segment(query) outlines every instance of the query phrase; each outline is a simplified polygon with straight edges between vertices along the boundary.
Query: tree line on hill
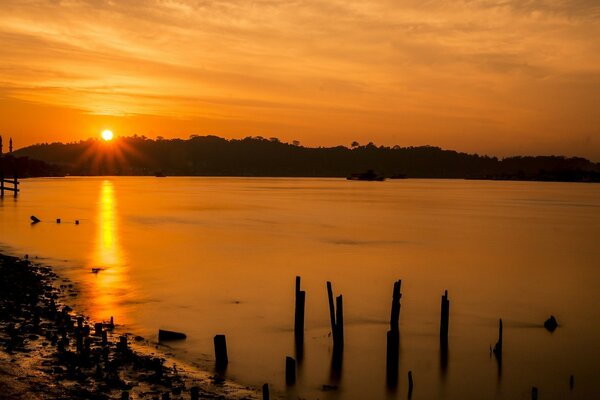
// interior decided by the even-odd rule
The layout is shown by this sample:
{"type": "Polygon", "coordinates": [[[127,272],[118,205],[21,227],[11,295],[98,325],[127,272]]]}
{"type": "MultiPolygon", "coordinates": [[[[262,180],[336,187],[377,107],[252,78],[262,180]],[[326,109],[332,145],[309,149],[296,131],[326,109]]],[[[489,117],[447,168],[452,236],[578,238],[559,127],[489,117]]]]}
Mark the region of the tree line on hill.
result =
{"type": "Polygon", "coordinates": [[[303,147],[297,142],[285,143],[275,138],[249,137],[242,139],[226,139],[214,136],[193,136],[188,139],[150,139],[143,136],[122,137],[109,142],[93,139],[72,143],[47,143],[30,146],[3,157],[0,165],[5,171],[10,169],[9,160],[17,166],[22,176],[89,175],[153,175],[157,174],[195,176],[261,176],[284,177],[346,177],[352,174],[372,170],[385,177],[495,179],[600,182],[600,164],[578,157],[548,156],[520,156],[501,159],[493,157],[470,154],[428,146],[413,147],[362,145],[355,142],[349,147],[303,147]]]}

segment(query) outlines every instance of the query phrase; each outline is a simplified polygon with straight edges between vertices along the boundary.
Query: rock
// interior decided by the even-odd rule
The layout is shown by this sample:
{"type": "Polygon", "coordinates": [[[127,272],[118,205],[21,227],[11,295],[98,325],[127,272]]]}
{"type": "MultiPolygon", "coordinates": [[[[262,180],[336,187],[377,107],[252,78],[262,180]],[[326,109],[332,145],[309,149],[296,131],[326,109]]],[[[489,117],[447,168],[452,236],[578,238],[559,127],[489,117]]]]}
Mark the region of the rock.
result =
{"type": "Polygon", "coordinates": [[[187,337],[185,333],[178,332],[159,329],[158,338],[159,341],[180,340],[186,339],[186,337],[187,337]]]}
{"type": "Polygon", "coordinates": [[[558,325],[557,321],[553,315],[552,315],[544,322],[544,326],[549,332],[553,332],[558,326],[558,325]]]}

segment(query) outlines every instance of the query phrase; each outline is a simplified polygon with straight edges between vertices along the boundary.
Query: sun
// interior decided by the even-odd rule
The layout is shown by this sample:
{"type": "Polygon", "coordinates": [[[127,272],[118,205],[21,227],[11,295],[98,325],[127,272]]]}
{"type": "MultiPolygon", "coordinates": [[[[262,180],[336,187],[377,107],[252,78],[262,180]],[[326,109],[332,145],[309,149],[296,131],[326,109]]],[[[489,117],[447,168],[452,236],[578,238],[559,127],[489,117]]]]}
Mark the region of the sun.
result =
{"type": "Polygon", "coordinates": [[[102,137],[105,141],[109,141],[113,139],[113,132],[110,130],[104,130],[101,135],[102,137]]]}

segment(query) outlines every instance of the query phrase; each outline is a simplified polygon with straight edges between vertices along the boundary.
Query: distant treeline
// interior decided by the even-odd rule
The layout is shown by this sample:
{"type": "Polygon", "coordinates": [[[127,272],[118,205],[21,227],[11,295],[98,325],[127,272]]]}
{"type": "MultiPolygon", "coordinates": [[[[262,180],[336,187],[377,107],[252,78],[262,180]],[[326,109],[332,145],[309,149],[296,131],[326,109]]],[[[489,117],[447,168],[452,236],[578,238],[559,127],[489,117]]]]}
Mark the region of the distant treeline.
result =
{"type": "Polygon", "coordinates": [[[12,179],[16,174],[18,178],[57,176],[63,176],[64,172],[63,168],[57,165],[52,165],[40,160],[31,159],[27,157],[17,157],[10,155],[6,155],[4,156],[0,156],[0,176],[12,179]]]}
{"type": "Polygon", "coordinates": [[[331,177],[345,177],[351,174],[372,170],[386,177],[492,179],[600,182],[600,164],[576,157],[568,158],[560,156],[522,156],[500,159],[493,157],[463,153],[431,146],[412,147],[361,145],[355,142],[349,147],[340,146],[311,148],[301,146],[298,142],[284,143],[275,138],[250,137],[229,140],[214,136],[192,136],[188,139],[161,139],[153,140],[142,136],[132,136],[106,142],[94,139],[68,144],[59,143],[39,144],[18,150],[13,156],[26,157],[47,163],[47,175],[55,175],[58,169],[62,174],[81,175],[152,175],[160,173],[168,175],[215,176],[331,177]]]}

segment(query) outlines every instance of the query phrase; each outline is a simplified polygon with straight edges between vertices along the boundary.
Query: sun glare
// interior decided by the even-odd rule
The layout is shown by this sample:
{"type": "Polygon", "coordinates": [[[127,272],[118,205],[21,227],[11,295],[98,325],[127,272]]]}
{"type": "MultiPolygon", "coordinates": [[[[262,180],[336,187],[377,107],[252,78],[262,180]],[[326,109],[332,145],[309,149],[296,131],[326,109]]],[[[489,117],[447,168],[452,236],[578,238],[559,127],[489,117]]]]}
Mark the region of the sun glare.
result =
{"type": "Polygon", "coordinates": [[[102,137],[105,141],[109,141],[113,139],[113,135],[112,131],[108,130],[104,130],[101,135],[102,137]]]}

